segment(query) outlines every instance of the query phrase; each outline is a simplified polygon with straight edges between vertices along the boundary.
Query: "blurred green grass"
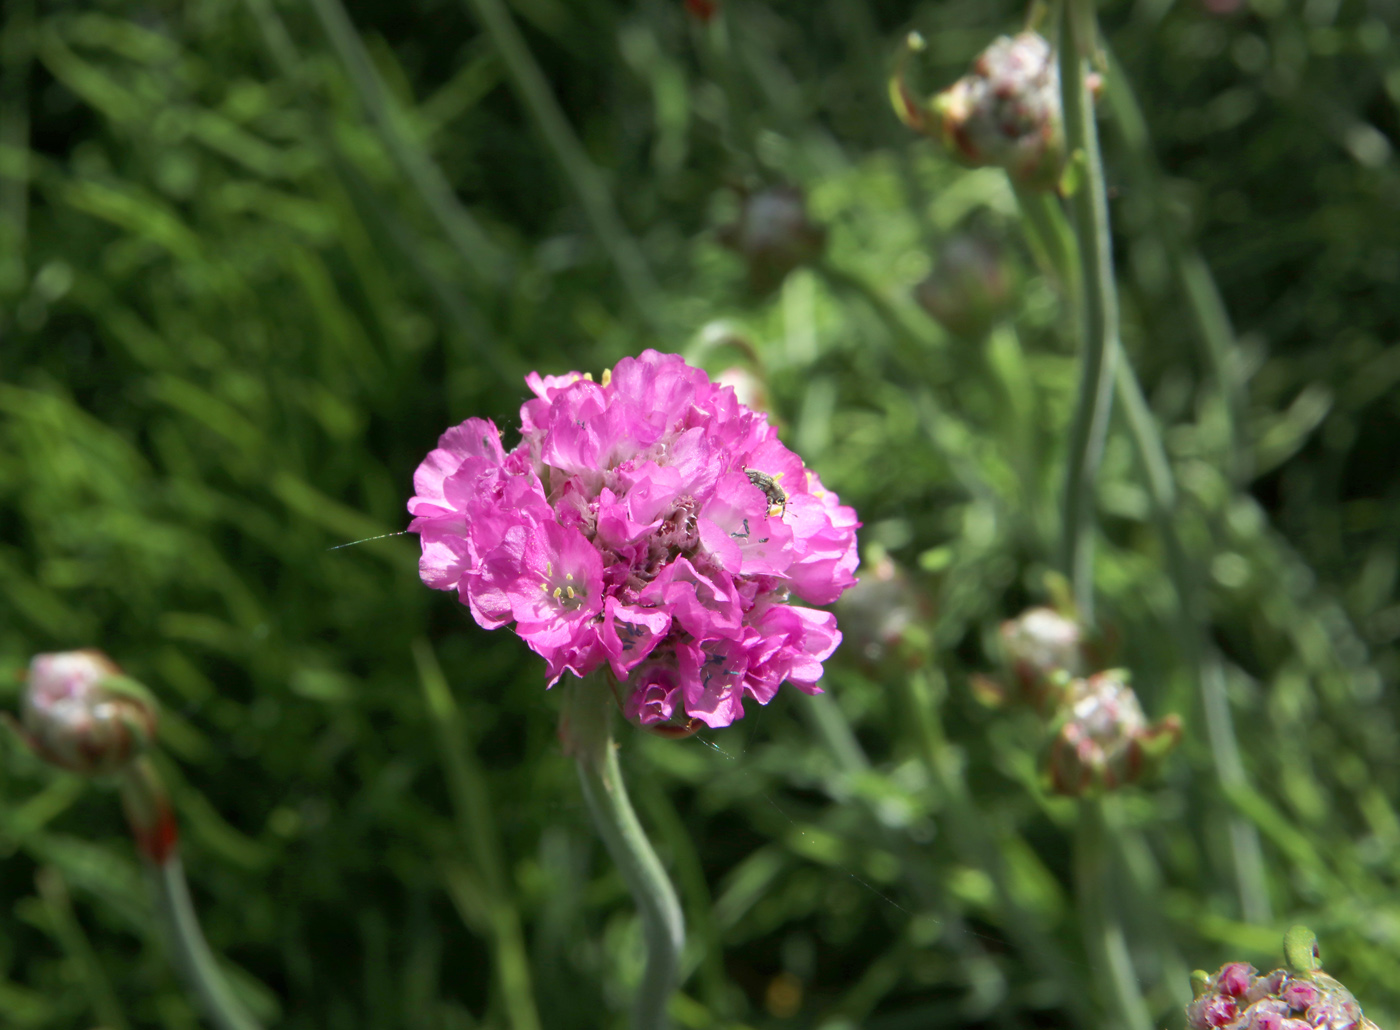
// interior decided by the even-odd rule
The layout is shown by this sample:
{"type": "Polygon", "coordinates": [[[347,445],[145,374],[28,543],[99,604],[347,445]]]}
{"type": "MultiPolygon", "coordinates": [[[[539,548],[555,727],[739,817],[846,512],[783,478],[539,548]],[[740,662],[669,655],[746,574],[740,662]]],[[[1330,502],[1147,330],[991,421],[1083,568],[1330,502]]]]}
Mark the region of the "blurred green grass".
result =
{"type": "MultiPolygon", "coordinates": [[[[563,165],[511,90],[512,73],[464,5],[8,0],[0,19],[0,668],[20,671],[34,651],[99,644],[162,698],[165,754],[205,928],[256,1009],[283,1027],[454,1028],[520,1025],[494,977],[492,901],[505,901],[523,924],[542,1026],[619,1026],[640,943],[625,890],[588,830],[536,662],[509,634],[482,634],[454,601],[419,585],[412,537],[336,546],[401,529],[413,469],[444,427],[472,414],[511,421],[526,370],[596,369],[647,345],[682,351],[717,373],[751,346],[786,435],[927,594],[931,658],[916,670],[848,641],[818,702],[786,692],[730,730],[678,743],[629,734],[624,751],[642,810],[678,880],[695,938],[678,1023],[693,1027],[1099,1026],[1071,888],[1068,804],[1041,792],[1031,727],[975,703],[966,677],[989,666],[988,628],[1043,595],[1061,439],[1076,377],[1064,306],[1022,242],[1015,200],[999,174],[962,170],[897,125],[883,91],[899,33],[917,26],[931,43],[921,77],[948,82],[992,35],[1017,26],[1018,4],[964,0],[908,5],[731,0],[707,29],[674,0],[518,0],[510,8],[606,191],[619,231],[655,279],[628,289],[563,165]],[[1028,271],[1014,315],[981,347],[948,336],[910,298],[943,242],[970,222],[1000,239],[1028,271]],[[716,242],[745,185],[797,183],[830,236],[826,257],[763,298],[750,295],[742,262],[716,242]],[[481,777],[499,837],[500,885],[454,820],[455,776],[481,777]],[[413,655],[428,640],[454,692],[456,716],[430,710],[413,655]]],[[[1147,384],[1184,497],[1177,526],[1206,590],[1203,602],[1249,788],[1223,795],[1173,621],[1175,602],[1131,447],[1115,428],[1100,487],[1102,605],[1150,713],[1182,712],[1189,732],[1162,781],[1121,799],[1117,897],[1156,1024],[1179,1027],[1188,969],[1237,957],[1268,966],[1288,921],[1314,924],[1328,961],[1384,1027],[1400,1019],[1400,758],[1395,729],[1400,547],[1396,478],[1400,92],[1396,1],[1258,0],[1224,16],[1195,3],[1115,0],[1102,8],[1109,39],[1144,107],[1156,166],[1126,144],[1120,112],[1104,110],[1128,350],[1147,384]],[[1183,253],[1213,271],[1235,329],[1213,361],[1172,270],[1183,253]],[[1260,837],[1269,918],[1247,922],[1227,833],[1233,817],[1260,837]],[[1223,378],[1247,385],[1248,403],[1233,420],[1223,378]],[[1236,490],[1233,450],[1253,472],[1236,490]]],[[[0,763],[0,1023],[22,1027],[196,1026],[156,942],[113,795],[48,771],[10,740],[0,763]]]]}

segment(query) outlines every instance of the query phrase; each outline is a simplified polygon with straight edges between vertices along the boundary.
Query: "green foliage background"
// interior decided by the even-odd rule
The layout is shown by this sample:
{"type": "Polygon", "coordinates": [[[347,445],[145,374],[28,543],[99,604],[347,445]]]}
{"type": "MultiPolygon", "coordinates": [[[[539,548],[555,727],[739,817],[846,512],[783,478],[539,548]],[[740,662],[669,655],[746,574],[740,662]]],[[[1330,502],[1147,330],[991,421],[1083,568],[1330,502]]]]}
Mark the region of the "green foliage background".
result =
{"type": "MultiPolygon", "coordinates": [[[[967,676],[991,667],[995,622],[1043,599],[1076,362],[1063,298],[1034,264],[1001,173],[964,170],[896,123],[884,92],[892,54],[909,27],[929,40],[917,77],[942,86],[1024,12],[1008,1],[723,0],[724,18],[706,29],[676,0],[512,0],[511,12],[584,149],[561,163],[468,3],[253,0],[5,0],[0,18],[0,666],[9,703],[32,652],[100,645],[162,698],[162,754],[206,931],[254,1008],[289,1029],[529,1027],[496,975],[502,926],[523,925],[540,1026],[619,1027],[641,947],[630,903],[587,825],[537,661],[510,633],[481,633],[455,600],[420,586],[412,537],[333,546],[402,529],[413,469],[445,427],[473,414],[511,422],[527,370],[599,369],[648,345],[682,352],[718,373],[751,346],[786,438],[863,517],[862,541],[891,553],[926,600],[911,643],[880,658],[852,630],[818,700],[788,691],[732,728],[676,743],[629,731],[623,750],[640,808],[681,888],[693,936],[678,1022],[685,1027],[1099,1027],[1104,974],[1085,954],[1071,871],[1072,804],[1042,791],[1033,726],[974,701],[967,676]],[[910,298],[943,243],[969,221],[999,238],[1025,271],[1012,318],[975,343],[948,336],[910,298]],[[754,297],[740,259],[716,242],[744,186],[797,183],[830,236],[825,258],[754,297]]],[[[1142,140],[1111,87],[1102,105],[1128,351],[1146,384],[1183,496],[1177,523],[1203,590],[1181,620],[1132,449],[1116,424],[1100,483],[1099,601],[1150,714],[1182,713],[1188,731],[1161,778],[1113,805],[1116,899],[1156,1026],[1181,1027],[1188,969],[1239,957],[1269,968],[1288,922],[1311,922],[1328,961],[1384,1027],[1400,1019],[1400,752],[1396,732],[1400,307],[1400,5],[1394,0],[1108,0],[1105,33],[1151,129],[1142,140]],[[1208,627],[1205,686],[1235,727],[1213,741],[1180,626],[1208,627]]],[[[113,794],[45,768],[11,738],[0,762],[0,1025],[28,1028],[197,1026],[163,956],[113,794]]]]}

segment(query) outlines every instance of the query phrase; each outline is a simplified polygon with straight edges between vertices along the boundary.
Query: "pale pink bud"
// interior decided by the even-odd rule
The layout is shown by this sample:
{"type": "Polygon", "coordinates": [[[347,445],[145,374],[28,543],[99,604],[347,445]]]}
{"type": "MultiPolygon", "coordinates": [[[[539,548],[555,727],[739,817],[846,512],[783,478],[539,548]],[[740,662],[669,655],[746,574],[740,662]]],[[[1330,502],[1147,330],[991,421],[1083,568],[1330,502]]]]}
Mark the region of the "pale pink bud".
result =
{"type": "Polygon", "coordinates": [[[1034,607],[1001,624],[999,631],[1003,656],[1024,699],[1041,711],[1053,706],[1065,680],[1082,675],[1087,669],[1083,629],[1078,622],[1048,607],[1034,607]]]}
{"type": "Polygon", "coordinates": [[[910,127],[939,137],[952,153],[974,167],[988,165],[1003,168],[1015,181],[1030,188],[1049,189],[1058,183],[1066,157],[1057,62],[1050,42],[1034,32],[1024,32],[1014,37],[1000,37],[978,56],[968,74],[925,103],[917,102],[904,80],[903,64],[896,73],[891,90],[897,112],[910,127]]]}
{"type": "Polygon", "coordinates": [[[1149,726],[1139,702],[1122,671],[1110,671],[1071,681],[1065,689],[1058,726],[1051,742],[1048,759],[1051,785],[1059,793],[1077,796],[1099,790],[1111,790],[1139,780],[1180,738],[1180,720],[1173,715],[1149,726]]]}
{"type": "Polygon", "coordinates": [[[35,754],[54,765],[83,775],[98,776],[119,771],[148,746],[155,734],[157,718],[154,700],[139,684],[125,676],[105,654],[95,649],[35,655],[31,662],[26,689],[23,696],[21,730],[35,754]]]}

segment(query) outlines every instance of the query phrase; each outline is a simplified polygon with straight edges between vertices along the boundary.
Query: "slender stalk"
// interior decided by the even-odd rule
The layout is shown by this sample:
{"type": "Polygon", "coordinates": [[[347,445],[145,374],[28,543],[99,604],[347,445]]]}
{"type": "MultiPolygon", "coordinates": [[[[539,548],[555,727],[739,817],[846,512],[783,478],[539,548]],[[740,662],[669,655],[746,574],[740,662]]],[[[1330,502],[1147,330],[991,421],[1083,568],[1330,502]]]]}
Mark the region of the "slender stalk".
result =
{"type": "MultiPolygon", "coordinates": [[[[1113,341],[1119,352],[1115,375],[1115,390],[1143,473],[1155,525],[1165,550],[1167,571],[1178,599],[1176,637],[1199,694],[1213,763],[1218,778],[1228,797],[1248,785],[1227,697],[1219,658],[1209,647],[1202,613],[1204,609],[1200,586],[1177,529],[1178,496],[1165,445],[1132,366],[1121,353],[1121,343],[1113,341]]],[[[1017,191],[1032,245],[1070,294],[1077,279],[1076,246],[1059,205],[1045,194],[1017,191]]],[[[1241,915],[1247,922],[1264,926],[1272,921],[1258,829],[1236,811],[1228,815],[1232,859],[1241,915]]],[[[1229,328],[1218,324],[1211,331],[1218,339],[1229,328]]],[[[1197,312],[1199,320],[1209,317],[1208,313],[1197,312]]]]}
{"type": "Polygon", "coordinates": [[[583,792],[595,826],[633,896],[641,919],[647,954],[645,971],[634,1003],[633,1030],[664,1030],[669,1024],[667,1012],[670,999],[679,984],[679,962],[685,938],[683,917],[677,894],[638,820],[625,788],[611,731],[612,710],[615,705],[606,669],[567,686],[559,733],[568,753],[575,759],[583,792]]]}
{"type": "Polygon", "coordinates": [[[145,867],[146,876],[171,957],[188,990],[197,1000],[209,1022],[218,1030],[259,1030],[260,1025],[233,994],[201,930],[178,853],[178,828],[164,786],[149,759],[142,757],[134,761],[123,773],[122,796],[127,816],[145,867]]]}
{"type": "Polygon", "coordinates": [[[533,994],[530,966],[519,918],[509,887],[498,834],[483,774],[466,744],[464,727],[446,680],[429,644],[421,639],[414,642],[413,653],[445,770],[460,840],[472,856],[488,900],[496,973],[509,1024],[515,1030],[538,1030],[541,1025],[533,994]]]}
{"type": "Polygon", "coordinates": [[[1110,834],[1102,798],[1091,797],[1080,800],[1075,841],[1075,874],[1078,905],[1083,919],[1086,948],[1093,966],[1108,975],[1110,1009],[1114,1015],[1110,1025],[1117,1030],[1153,1030],[1150,1013],[1140,992],[1122,925],[1110,897],[1113,882],[1110,834]]]}
{"type": "Polygon", "coordinates": [[[511,85],[526,108],[583,209],[590,226],[613,263],[634,306],[642,316],[655,325],[659,314],[656,301],[657,286],[644,256],[619,217],[602,176],[568,122],[545,77],[502,0],[463,0],[465,6],[482,24],[503,61],[511,85]]]}
{"type": "Polygon", "coordinates": [[[1079,398],[1071,428],[1064,496],[1061,561],[1073,585],[1075,602],[1086,625],[1093,622],[1093,579],[1094,484],[1111,412],[1118,315],[1104,175],[1088,83],[1088,54],[1092,47],[1093,0],[1067,0],[1059,58],[1066,139],[1081,178],[1071,203],[1081,265],[1083,351],[1079,398]]]}

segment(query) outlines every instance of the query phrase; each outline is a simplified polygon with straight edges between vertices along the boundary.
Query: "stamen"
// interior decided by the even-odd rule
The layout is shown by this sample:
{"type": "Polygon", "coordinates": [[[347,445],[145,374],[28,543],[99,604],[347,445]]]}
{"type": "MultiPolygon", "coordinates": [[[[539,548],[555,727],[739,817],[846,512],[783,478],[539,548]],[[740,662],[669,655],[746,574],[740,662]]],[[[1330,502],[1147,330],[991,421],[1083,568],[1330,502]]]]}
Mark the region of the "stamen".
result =
{"type": "Polygon", "coordinates": [[[561,598],[562,592],[563,594],[562,588],[556,587],[552,593],[552,597],[557,600],[561,598]]]}
{"type": "Polygon", "coordinates": [[[604,369],[601,375],[601,385],[605,387],[610,384],[612,376],[612,369],[604,369]]]}
{"type": "Polygon", "coordinates": [[[567,586],[565,589],[567,596],[571,600],[575,598],[575,589],[571,586],[567,586]]]}

